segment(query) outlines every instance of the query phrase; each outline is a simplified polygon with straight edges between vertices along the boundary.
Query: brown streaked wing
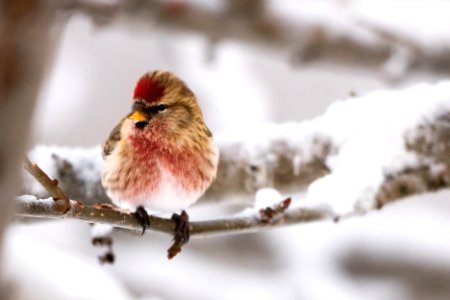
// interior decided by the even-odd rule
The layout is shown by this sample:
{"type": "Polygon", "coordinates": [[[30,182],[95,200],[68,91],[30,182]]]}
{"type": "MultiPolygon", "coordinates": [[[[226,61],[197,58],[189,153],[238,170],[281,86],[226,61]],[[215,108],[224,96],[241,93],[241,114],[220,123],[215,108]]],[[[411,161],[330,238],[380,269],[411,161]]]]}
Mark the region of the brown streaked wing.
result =
{"type": "Polygon", "coordinates": [[[102,151],[103,158],[105,158],[109,155],[110,155],[121,138],[121,134],[120,132],[122,125],[126,118],[125,116],[115,127],[114,127],[110,134],[108,138],[103,145],[103,153],[102,151]]]}
{"type": "Polygon", "coordinates": [[[212,134],[208,127],[205,125],[204,130],[205,134],[209,137],[211,138],[212,136],[212,134]]]}

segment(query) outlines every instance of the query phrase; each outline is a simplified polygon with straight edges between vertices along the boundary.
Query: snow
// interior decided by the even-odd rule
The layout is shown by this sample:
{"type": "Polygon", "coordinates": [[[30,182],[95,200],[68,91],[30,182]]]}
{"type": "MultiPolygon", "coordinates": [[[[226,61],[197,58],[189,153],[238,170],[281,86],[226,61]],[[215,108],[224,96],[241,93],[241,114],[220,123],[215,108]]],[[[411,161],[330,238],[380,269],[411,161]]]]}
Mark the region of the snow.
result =
{"type": "Polygon", "coordinates": [[[23,204],[28,205],[31,203],[33,203],[38,200],[39,200],[40,204],[43,205],[48,206],[48,208],[52,207],[53,203],[54,203],[54,199],[50,197],[48,198],[42,199],[38,199],[36,196],[32,195],[21,195],[17,197],[23,204]]]}
{"type": "Polygon", "coordinates": [[[29,202],[36,201],[37,199],[37,197],[33,195],[22,195],[18,197],[21,201],[26,202],[24,203],[29,202]]]}
{"type": "MultiPolygon", "coordinates": [[[[2,260],[5,265],[3,271],[7,274],[7,279],[20,283],[15,292],[15,299],[33,299],[37,300],[58,299],[107,299],[122,300],[131,299],[131,295],[122,287],[118,280],[109,274],[106,269],[100,268],[95,260],[95,256],[90,257],[82,253],[75,247],[61,244],[55,247],[53,234],[58,234],[60,242],[67,239],[64,230],[59,231],[49,223],[42,223],[33,227],[25,226],[17,226],[9,229],[6,235],[6,245],[4,254],[7,259],[2,260]]],[[[67,225],[62,225],[61,229],[68,229],[67,225]]]]}
{"type": "MultiPolygon", "coordinates": [[[[339,1],[295,0],[269,0],[269,10],[282,20],[288,20],[294,24],[299,23],[298,27],[306,33],[306,37],[313,32],[323,32],[327,38],[336,38],[352,40],[353,42],[365,45],[369,48],[378,48],[387,47],[386,51],[391,51],[390,56],[380,69],[381,73],[386,79],[394,81],[401,79],[408,75],[407,71],[417,62],[421,63],[424,57],[432,61],[434,56],[443,57],[450,45],[448,37],[450,33],[450,20],[448,16],[450,9],[450,3],[446,0],[401,0],[397,1],[383,0],[349,0],[339,1]]],[[[308,41],[302,33],[302,38],[298,38],[299,32],[298,28],[291,33],[293,41],[297,41],[300,46],[308,41]]]]}
{"type": "MultiPolygon", "coordinates": [[[[317,156],[315,142],[330,143],[334,150],[328,157],[326,162],[331,173],[313,182],[308,188],[305,203],[329,203],[335,212],[345,214],[355,210],[365,212],[374,206],[374,200],[380,186],[388,175],[416,166],[420,163],[415,153],[408,151],[405,147],[406,138],[414,139],[414,131],[419,125],[436,119],[442,112],[450,111],[450,82],[446,81],[437,84],[419,84],[403,90],[389,90],[373,92],[366,95],[337,101],[330,105],[323,115],[310,121],[279,124],[266,124],[256,131],[252,126],[245,130],[233,131],[216,137],[217,143],[224,149],[230,149],[234,143],[245,143],[243,147],[235,155],[254,168],[249,186],[266,187],[272,184],[271,169],[276,168],[274,164],[277,149],[268,151],[277,140],[289,144],[289,149],[296,149],[292,161],[294,173],[300,171],[302,162],[308,161],[317,156]]],[[[85,181],[88,192],[99,188],[99,176],[102,160],[99,147],[87,149],[79,148],[65,148],[38,146],[30,154],[31,159],[36,161],[50,176],[58,178],[55,168],[55,161],[49,153],[57,153],[57,163],[61,163],[65,160],[72,164],[77,177],[85,181]]],[[[40,195],[42,188],[33,179],[34,184],[31,192],[40,195]]],[[[437,171],[441,166],[433,166],[437,171]]]]}
{"type": "Polygon", "coordinates": [[[269,4],[270,10],[281,17],[296,22],[300,21],[307,24],[324,26],[337,36],[349,36],[360,42],[379,43],[381,37],[378,37],[378,32],[400,37],[399,42],[406,41],[428,51],[448,47],[449,43],[448,38],[450,34],[450,22],[448,15],[450,8],[450,3],[445,0],[400,0],[396,1],[384,0],[359,0],[337,1],[297,0],[271,0],[269,4]]]}
{"type": "Polygon", "coordinates": [[[352,16],[364,24],[367,24],[388,32],[392,32],[397,35],[409,40],[430,51],[444,47],[448,47],[450,44],[448,37],[450,34],[450,20],[448,16],[450,9],[450,2],[445,0],[429,0],[425,1],[417,0],[400,0],[396,1],[382,0],[364,0],[362,1],[352,1],[350,8],[352,16]],[[429,47],[432,45],[436,47],[429,47]]]}
{"type": "Polygon", "coordinates": [[[318,129],[330,137],[338,151],[327,160],[331,173],[317,180],[310,185],[306,196],[309,201],[331,203],[335,211],[339,213],[347,213],[355,210],[366,211],[374,206],[374,199],[379,187],[387,175],[418,165],[418,161],[416,155],[405,148],[405,137],[419,125],[438,117],[440,113],[450,110],[450,82],[442,82],[436,85],[420,84],[401,91],[382,91],[373,93],[360,97],[337,102],[331,105],[323,115],[314,121],[318,129]]]}
{"type": "Polygon", "coordinates": [[[103,237],[109,235],[113,231],[113,227],[111,225],[105,224],[93,224],[91,230],[91,234],[93,238],[98,237],[103,237]]]}
{"type": "MultiPolygon", "coordinates": [[[[103,160],[101,154],[101,149],[99,146],[90,148],[50,146],[44,145],[38,145],[29,152],[29,159],[38,164],[39,167],[52,178],[59,178],[63,175],[57,173],[60,166],[69,173],[74,175],[74,179],[82,180],[85,182],[86,192],[88,196],[94,193],[99,186],[100,176],[100,171],[103,165],[103,160]],[[68,162],[73,167],[72,171],[64,167],[68,162]],[[56,153],[56,157],[52,156],[56,153]]],[[[47,195],[44,189],[30,174],[25,174],[26,186],[29,187],[29,192],[35,195],[47,195]]]]}
{"type": "Polygon", "coordinates": [[[273,188],[260,188],[256,193],[254,202],[252,206],[244,208],[243,210],[237,213],[233,214],[234,217],[242,218],[258,216],[260,209],[264,209],[268,207],[272,207],[277,204],[286,199],[279,191],[273,188]]]}
{"type": "MultiPolygon", "coordinates": [[[[450,225],[448,216],[450,192],[446,191],[437,194],[417,197],[393,204],[376,213],[336,223],[303,224],[257,234],[226,236],[204,239],[192,239],[175,260],[169,261],[165,258],[165,251],[170,241],[168,236],[148,234],[141,238],[120,234],[114,235],[114,251],[118,259],[114,265],[101,267],[97,261],[96,249],[90,245],[88,226],[75,222],[51,222],[15,227],[7,235],[6,257],[8,273],[12,279],[20,276],[22,294],[33,295],[32,299],[102,299],[106,296],[116,299],[202,299],[281,299],[286,300],[301,299],[411,299],[408,286],[401,282],[401,277],[388,278],[375,275],[372,280],[346,269],[346,264],[357,253],[368,255],[368,259],[409,261],[417,263],[416,272],[425,276],[429,266],[450,269],[450,257],[447,251],[450,241],[442,230],[450,225]],[[34,249],[24,256],[22,249],[34,249]]],[[[438,293],[439,287],[430,287],[438,293]]]]}
{"type": "Polygon", "coordinates": [[[294,23],[303,22],[300,24],[320,28],[327,28],[327,32],[336,38],[341,37],[351,37],[356,41],[374,46],[380,43],[380,39],[377,35],[362,27],[357,25],[350,14],[347,6],[343,5],[336,1],[325,1],[305,0],[301,1],[295,0],[273,0],[268,2],[270,10],[284,19],[294,23]]]}
{"type": "Polygon", "coordinates": [[[275,189],[271,188],[263,188],[258,190],[255,196],[255,200],[254,207],[257,208],[262,208],[271,207],[276,204],[285,199],[287,199],[286,198],[282,196],[280,192],[275,189]]]}
{"type": "MultiPolygon", "coordinates": [[[[270,182],[270,175],[263,165],[273,159],[261,155],[274,140],[285,139],[297,147],[292,163],[298,173],[303,162],[314,157],[313,141],[331,142],[337,151],[326,161],[332,173],[311,184],[306,195],[299,195],[291,206],[329,203],[338,212],[349,212],[356,206],[362,211],[371,206],[374,192],[384,176],[418,163],[417,156],[406,153],[403,137],[415,138],[410,129],[449,108],[449,82],[433,85],[420,85],[401,91],[384,91],[336,102],[319,118],[299,123],[304,118],[322,114],[325,104],[354,90],[359,94],[383,86],[378,80],[355,73],[289,68],[285,57],[274,57],[244,46],[226,42],[214,45],[216,57],[212,63],[205,64],[205,53],[211,50],[206,40],[197,36],[186,37],[166,32],[149,34],[113,25],[95,32],[85,19],[78,17],[69,24],[57,59],[35,120],[36,141],[85,146],[102,142],[116,122],[129,107],[129,99],[134,81],[142,72],[156,68],[172,69],[182,76],[199,96],[208,123],[221,145],[231,145],[236,141],[249,141],[241,155],[259,168],[256,181],[261,183],[270,182]],[[292,123],[260,125],[266,121],[285,122],[293,119],[292,123]],[[219,136],[219,131],[232,129],[239,132],[219,136]],[[247,130],[248,123],[255,129],[247,130]]],[[[370,274],[370,268],[365,276],[346,269],[346,263],[356,260],[355,253],[365,255],[366,260],[416,262],[414,273],[425,278],[438,266],[443,270],[450,271],[449,239],[443,228],[449,228],[449,190],[434,194],[427,194],[390,205],[377,212],[337,223],[325,222],[287,227],[264,233],[192,240],[174,260],[168,262],[164,255],[171,238],[150,233],[139,239],[121,234],[114,235],[114,250],[118,261],[113,266],[101,267],[97,260],[97,249],[90,245],[89,227],[78,222],[44,222],[11,227],[5,238],[4,273],[17,284],[20,299],[283,299],[413,299],[415,289],[400,275],[370,274]]],[[[380,39],[362,25],[371,25],[401,34],[434,52],[448,44],[448,1],[383,0],[295,1],[270,1],[270,6],[291,19],[333,26],[334,36],[349,35],[373,46],[380,39]]],[[[57,177],[54,159],[48,154],[54,151],[77,167],[75,172],[90,183],[88,190],[96,186],[102,162],[99,147],[85,149],[39,146],[29,156],[53,177],[57,177]]],[[[411,53],[393,44],[394,54],[384,67],[392,74],[402,74],[409,66],[411,53]]],[[[257,194],[257,206],[264,206],[280,195],[276,190],[262,189],[257,194]]],[[[422,299],[448,298],[440,286],[421,287],[432,291],[434,296],[422,299]]],[[[28,179],[37,195],[45,197],[45,193],[32,177],[28,179]]],[[[209,210],[191,219],[208,219],[209,210]]],[[[396,272],[394,265],[382,271],[396,272]]],[[[23,196],[25,200],[34,200],[34,196],[23,196]]],[[[442,165],[432,165],[437,172],[442,165]]],[[[215,2],[208,7],[216,9],[215,2]]]]}
{"type": "MultiPolygon", "coordinates": [[[[229,149],[238,141],[244,142],[244,146],[233,155],[254,167],[254,176],[252,184],[256,186],[272,186],[270,168],[278,168],[273,165],[275,159],[271,156],[276,155],[272,146],[278,141],[288,144],[288,149],[296,149],[292,159],[294,174],[300,172],[301,163],[310,160],[317,155],[315,142],[319,141],[323,143],[330,142],[333,149],[326,162],[331,173],[315,181],[308,187],[305,202],[330,204],[335,212],[345,214],[355,211],[364,212],[372,208],[379,188],[388,175],[410,168],[418,166],[419,162],[417,155],[405,148],[406,140],[414,139],[414,131],[420,125],[434,120],[444,112],[450,111],[450,81],[444,81],[437,84],[419,84],[403,90],[389,90],[373,92],[366,95],[337,101],[331,104],[323,115],[310,121],[279,124],[266,124],[256,131],[252,129],[243,130],[222,135],[217,139],[222,148],[229,149]]],[[[440,166],[433,166],[436,170],[440,166]]]]}

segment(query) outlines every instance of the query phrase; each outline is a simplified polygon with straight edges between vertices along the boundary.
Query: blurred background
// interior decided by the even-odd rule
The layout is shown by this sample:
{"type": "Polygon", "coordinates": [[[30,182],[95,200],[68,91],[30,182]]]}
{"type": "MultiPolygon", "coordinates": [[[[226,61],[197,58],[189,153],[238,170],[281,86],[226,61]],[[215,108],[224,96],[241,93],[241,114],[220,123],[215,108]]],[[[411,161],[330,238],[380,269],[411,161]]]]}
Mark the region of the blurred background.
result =
{"type": "MultiPolygon", "coordinates": [[[[169,70],[179,75],[197,95],[208,125],[216,136],[269,122],[303,121],[319,116],[333,101],[382,89],[398,89],[421,82],[436,82],[446,78],[449,72],[450,42],[450,1],[438,0],[379,1],[375,0],[243,0],[127,1],[131,2],[99,1],[73,1],[73,6],[79,5],[82,9],[68,8],[57,28],[58,41],[35,112],[31,148],[38,144],[89,147],[103,143],[116,121],[129,111],[135,81],[145,72],[156,69],[169,70]],[[110,8],[118,5],[125,7],[115,11],[110,8]]],[[[80,222],[58,221],[14,225],[7,231],[5,268],[9,279],[16,285],[17,299],[384,299],[450,299],[450,293],[450,218],[450,192],[446,191],[399,202],[366,216],[337,223],[327,222],[293,226],[261,233],[193,239],[178,257],[169,262],[165,255],[171,237],[152,233],[139,238],[118,232],[113,235],[116,261],[113,265],[100,265],[97,259],[98,250],[90,244],[90,226],[80,222]]],[[[209,208],[192,208],[191,219],[207,215],[209,208]]]]}

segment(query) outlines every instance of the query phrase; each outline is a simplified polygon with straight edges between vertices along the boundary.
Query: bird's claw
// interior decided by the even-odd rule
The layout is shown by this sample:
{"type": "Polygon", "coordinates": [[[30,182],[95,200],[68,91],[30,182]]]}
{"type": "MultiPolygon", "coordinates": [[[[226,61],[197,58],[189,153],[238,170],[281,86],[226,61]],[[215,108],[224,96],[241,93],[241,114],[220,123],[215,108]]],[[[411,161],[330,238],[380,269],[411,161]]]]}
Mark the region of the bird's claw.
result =
{"type": "Polygon", "coordinates": [[[136,218],[139,224],[141,225],[142,229],[142,235],[145,233],[146,229],[150,227],[150,220],[149,216],[147,212],[143,206],[138,206],[136,210],[133,214],[136,218]]]}
{"type": "Polygon", "coordinates": [[[180,215],[176,214],[172,214],[172,219],[176,224],[175,232],[172,246],[168,250],[168,258],[171,259],[181,252],[181,248],[184,244],[188,243],[190,236],[190,230],[189,217],[184,209],[180,215]]]}

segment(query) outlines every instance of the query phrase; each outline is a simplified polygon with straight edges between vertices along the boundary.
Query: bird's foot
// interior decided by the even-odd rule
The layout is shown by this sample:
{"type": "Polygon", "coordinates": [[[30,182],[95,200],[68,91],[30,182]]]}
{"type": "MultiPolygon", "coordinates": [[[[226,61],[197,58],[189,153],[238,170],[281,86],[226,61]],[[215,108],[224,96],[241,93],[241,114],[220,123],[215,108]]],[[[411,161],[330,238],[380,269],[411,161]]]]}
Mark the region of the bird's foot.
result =
{"type": "Polygon", "coordinates": [[[190,230],[189,217],[184,209],[180,215],[176,214],[172,214],[172,219],[176,224],[175,232],[172,246],[168,250],[168,258],[171,259],[181,252],[181,248],[184,244],[188,243],[190,236],[190,230]]]}
{"type": "Polygon", "coordinates": [[[146,229],[150,227],[150,220],[149,216],[147,212],[143,206],[138,206],[136,210],[133,214],[136,218],[139,224],[141,225],[142,229],[142,235],[145,233],[146,229]]]}

